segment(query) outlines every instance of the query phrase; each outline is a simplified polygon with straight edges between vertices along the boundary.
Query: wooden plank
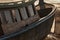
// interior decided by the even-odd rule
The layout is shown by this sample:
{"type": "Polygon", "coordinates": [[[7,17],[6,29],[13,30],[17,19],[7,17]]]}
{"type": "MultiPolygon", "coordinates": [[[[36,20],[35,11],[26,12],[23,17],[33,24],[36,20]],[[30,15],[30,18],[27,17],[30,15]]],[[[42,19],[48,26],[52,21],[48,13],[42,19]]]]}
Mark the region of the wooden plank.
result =
{"type": "Polygon", "coordinates": [[[28,24],[34,23],[36,21],[40,19],[39,15],[37,14],[27,19],[26,22],[28,24]]]}
{"type": "Polygon", "coordinates": [[[35,15],[37,11],[36,12],[36,8],[34,4],[32,4],[32,7],[33,9],[35,15]]]}
{"type": "Polygon", "coordinates": [[[2,26],[1,25],[2,24],[1,21],[1,12],[0,14],[0,36],[4,35],[3,34],[2,26]]]}
{"type": "Polygon", "coordinates": [[[10,34],[18,31],[26,25],[25,22],[26,21],[19,21],[21,22],[17,22],[9,24],[2,24],[2,26],[4,34],[10,34]]]}
{"type": "Polygon", "coordinates": [[[22,21],[9,24],[2,24],[2,26],[4,34],[8,34],[19,31],[20,29],[26,26],[26,23],[29,25],[34,22],[38,20],[39,19],[40,19],[39,15],[37,13],[36,15],[27,19],[22,21]]]}
{"type": "Polygon", "coordinates": [[[18,9],[14,9],[16,10],[12,10],[13,16],[16,16],[13,18],[16,18],[17,22],[21,21],[20,15],[18,9]]]}
{"type": "Polygon", "coordinates": [[[33,5],[35,4],[32,5],[34,12],[35,16],[37,13],[39,17],[40,16],[36,9],[37,8],[33,5]]]}
{"type": "Polygon", "coordinates": [[[0,16],[2,24],[6,24],[6,20],[5,17],[4,12],[0,12],[0,16]]]}
{"type": "Polygon", "coordinates": [[[9,23],[13,23],[12,20],[11,15],[9,10],[8,10],[4,11],[4,12],[6,19],[6,21],[9,23]]]}
{"type": "Polygon", "coordinates": [[[25,7],[21,8],[20,9],[21,15],[23,20],[27,19],[28,17],[25,7]]]}
{"type": "Polygon", "coordinates": [[[32,6],[33,5],[30,5],[26,8],[28,8],[28,11],[30,16],[34,16],[34,12],[32,6]]]}

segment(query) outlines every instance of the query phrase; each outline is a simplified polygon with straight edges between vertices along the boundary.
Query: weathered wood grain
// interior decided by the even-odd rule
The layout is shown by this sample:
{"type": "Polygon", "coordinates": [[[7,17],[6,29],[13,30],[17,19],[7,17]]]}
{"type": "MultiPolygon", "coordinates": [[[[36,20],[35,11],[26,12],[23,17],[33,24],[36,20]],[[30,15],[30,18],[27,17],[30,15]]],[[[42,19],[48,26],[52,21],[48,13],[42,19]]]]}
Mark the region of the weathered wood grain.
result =
{"type": "Polygon", "coordinates": [[[7,23],[13,23],[10,12],[9,10],[7,11],[8,10],[4,11],[4,13],[7,23]]]}
{"type": "Polygon", "coordinates": [[[22,21],[9,24],[2,24],[2,26],[4,34],[8,34],[13,33],[18,31],[25,26],[30,24],[33,23],[39,19],[41,18],[37,15],[39,14],[36,14],[36,15],[29,18],[25,20],[22,20],[22,21]]]}
{"type": "Polygon", "coordinates": [[[34,12],[32,6],[33,5],[31,5],[27,6],[27,7],[29,14],[29,16],[34,16],[34,12]]]}
{"type": "Polygon", "coordinates": [[[21,8],[20,7],[20,12],[23,20],[27,19],[28,17],[25,7],[21,8]]]}
{"type": "Polygon", "coordinates": [[[15,20],[18,22],[21,21],[20,15],[18,9],[14,9],[16,10],[12,10],[13,18],[15,20]]]}

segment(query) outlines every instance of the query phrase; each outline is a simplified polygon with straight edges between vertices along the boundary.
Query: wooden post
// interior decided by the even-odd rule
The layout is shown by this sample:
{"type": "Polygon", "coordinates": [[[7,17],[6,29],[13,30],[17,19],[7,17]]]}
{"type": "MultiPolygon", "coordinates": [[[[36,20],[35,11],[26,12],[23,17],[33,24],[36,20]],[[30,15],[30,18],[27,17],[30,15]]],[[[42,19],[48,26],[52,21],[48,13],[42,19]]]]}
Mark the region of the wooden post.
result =
{"type": "Polygon", "coordinates": [[[40,9],[44,9],[45,8],[44,4],[44,0],[39,0],[40,9]]]}

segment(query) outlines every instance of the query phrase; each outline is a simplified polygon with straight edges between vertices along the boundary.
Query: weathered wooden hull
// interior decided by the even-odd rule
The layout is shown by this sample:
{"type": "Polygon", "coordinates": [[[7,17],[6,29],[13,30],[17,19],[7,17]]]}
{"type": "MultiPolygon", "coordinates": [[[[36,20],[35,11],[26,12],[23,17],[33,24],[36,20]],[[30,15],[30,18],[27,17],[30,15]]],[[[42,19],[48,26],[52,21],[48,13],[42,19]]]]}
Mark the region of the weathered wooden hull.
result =
{"type": "Polygon", "coordinates": [[[42,18],[31,24],[27,25],[21,29],[19,29],[21,30],[14,33],[7,35],[2,35],[4,36],[0,37],[0,40],[41,40],[49,33],[53,23],[54,18],[54,14],[55,8],[53,5],[48,4],[47,3],[47,7],[49,5],[50,8],[46,8],[41,10],[38,10],[38,13],[42,18]]]}

